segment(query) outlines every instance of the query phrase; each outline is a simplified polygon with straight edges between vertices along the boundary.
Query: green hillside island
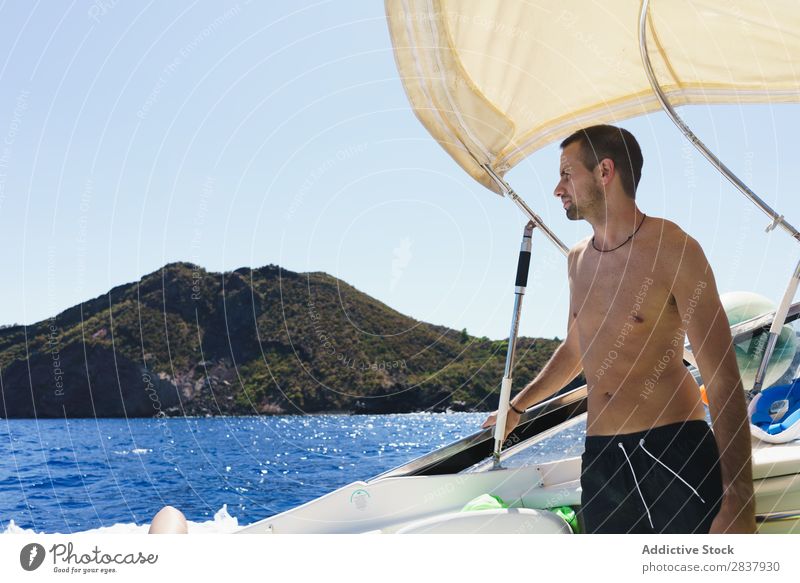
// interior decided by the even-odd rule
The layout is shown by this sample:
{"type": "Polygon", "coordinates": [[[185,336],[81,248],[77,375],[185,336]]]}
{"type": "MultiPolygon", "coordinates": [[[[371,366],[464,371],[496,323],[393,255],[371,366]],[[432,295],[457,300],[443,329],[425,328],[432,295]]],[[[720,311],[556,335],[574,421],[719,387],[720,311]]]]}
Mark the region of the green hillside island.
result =
{"type": "MultiPolygon", "coordinates": [[[[243,268],[222,274],[209,272],[189,263],[172,263],[134,283],[115,287],[108,293],[67,310],[50,319],[28,326],[13,326],[0,329],[0,377],[3,397],[0,415],[7,418],[126,417],[291,414],[338,412],[371,413],[459,410],[493,410],[496,406],[508,342],[471,337],[465,332],[424,323],[401,314],[342,281],[323,273],[294,273],[272,265],[256,269],[243,268]]],[[[520,338],[514,377],[519,389],[539,371],[560,342],[556,340],[520,338]]]]}

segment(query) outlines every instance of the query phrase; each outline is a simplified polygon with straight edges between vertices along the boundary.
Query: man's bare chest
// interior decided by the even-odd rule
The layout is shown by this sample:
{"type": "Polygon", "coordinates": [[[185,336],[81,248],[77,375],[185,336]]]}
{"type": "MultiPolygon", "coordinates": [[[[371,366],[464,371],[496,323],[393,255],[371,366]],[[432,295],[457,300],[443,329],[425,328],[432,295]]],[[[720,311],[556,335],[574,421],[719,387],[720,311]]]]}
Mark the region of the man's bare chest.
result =
{"type": "Polygon", "coordinates": [[[589,250],[578,261],[570,282],[572,308],[580,329],[594,333],[608,325],[619,327],[627,324],[640,328],[651,328],[658,322],[670,317],[676,311],[674,299],[671,294],[671,270],[662,265],[651,253],[631,253],[612,257],[589,250]]]}

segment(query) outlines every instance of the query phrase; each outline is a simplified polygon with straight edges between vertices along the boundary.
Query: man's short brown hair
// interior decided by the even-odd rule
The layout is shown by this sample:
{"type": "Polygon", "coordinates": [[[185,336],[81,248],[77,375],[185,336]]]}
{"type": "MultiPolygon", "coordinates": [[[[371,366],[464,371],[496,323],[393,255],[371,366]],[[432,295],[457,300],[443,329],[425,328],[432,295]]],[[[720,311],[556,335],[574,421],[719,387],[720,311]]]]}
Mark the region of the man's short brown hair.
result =
{"type": "Polygon", "coordinates": [[[608,158],[612,160],[617,173],[619,174],[623,189],[628,196],[635,198],[636,190],[641,177],[643,158],[639,144],[633,135],[625,129],[609,125],[595,125],[576,131],[564,140],[559,146],[563,149],[577,141],[580,145],[580,159],[588,170],[594,170],[601,160],[608,158]]]}

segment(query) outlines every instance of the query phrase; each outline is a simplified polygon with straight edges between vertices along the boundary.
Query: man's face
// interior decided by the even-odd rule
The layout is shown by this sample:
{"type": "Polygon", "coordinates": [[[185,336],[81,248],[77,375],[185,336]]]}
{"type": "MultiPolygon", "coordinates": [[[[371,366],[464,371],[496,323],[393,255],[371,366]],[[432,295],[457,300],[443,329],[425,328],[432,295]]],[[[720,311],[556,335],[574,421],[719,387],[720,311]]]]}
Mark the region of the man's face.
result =
{"type": "Polygon", "coordinates": [[[553,194],[560,198],[568,219],[572,220],[585,219],[603,212],[605,201],[603,190],[598,178],[593,171],[588,170],[580,158],[580,146],[579,142],[572,142],[562,152],[559,171],[560,178],[553,194]]]}

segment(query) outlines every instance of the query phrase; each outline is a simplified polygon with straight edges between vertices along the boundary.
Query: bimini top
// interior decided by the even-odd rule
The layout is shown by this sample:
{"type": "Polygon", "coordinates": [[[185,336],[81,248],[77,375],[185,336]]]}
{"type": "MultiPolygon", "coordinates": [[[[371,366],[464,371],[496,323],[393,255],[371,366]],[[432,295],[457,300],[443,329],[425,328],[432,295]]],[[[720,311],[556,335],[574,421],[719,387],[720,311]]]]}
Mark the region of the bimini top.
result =
{"type": "MultiPolygon", "coordinates": [[[[500,177],[534,151],[587,125],[616,122],[660,108],[642,65],[638,38],[640,1],[631,0],[385,0],[388,22],[399,72],[416,115],[441,146],[474,178],[495,192],[501,192],[481,166],[488,163],[500,177]]],[[[692,104],[800,101],[800,9],[796,0],[650,0],[646,45],[659,83],[673,105],[692,104]]]]}

